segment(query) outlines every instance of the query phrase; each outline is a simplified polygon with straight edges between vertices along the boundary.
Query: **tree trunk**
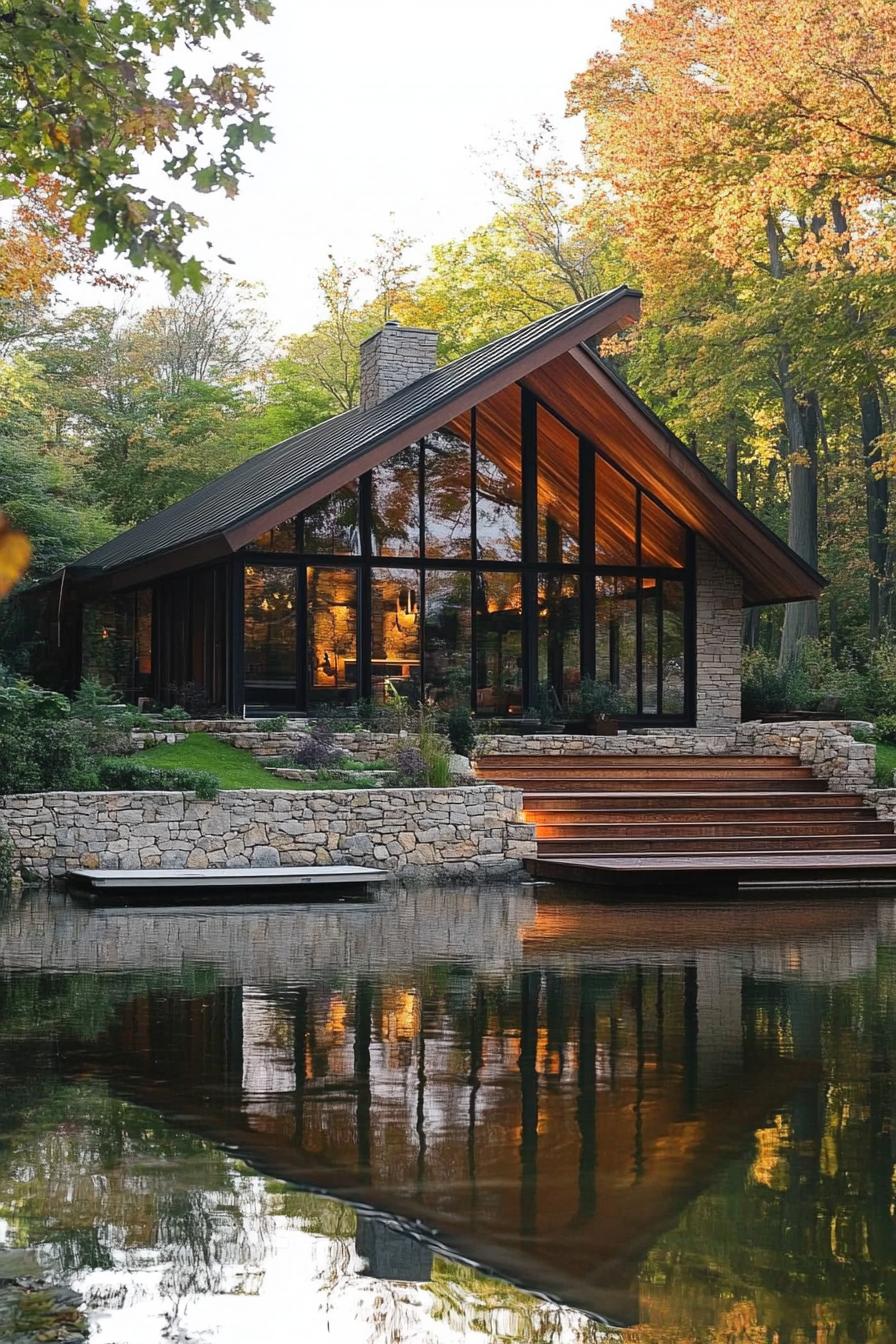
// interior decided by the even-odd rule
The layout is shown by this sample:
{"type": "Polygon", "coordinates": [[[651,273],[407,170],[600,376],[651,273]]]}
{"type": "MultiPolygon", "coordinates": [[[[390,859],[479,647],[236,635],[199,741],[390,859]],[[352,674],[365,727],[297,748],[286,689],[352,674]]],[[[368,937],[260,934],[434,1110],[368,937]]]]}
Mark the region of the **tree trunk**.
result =
{"type": "MultiPolygon", "coordinates": [[[[779,364],[787,430],[790,497],[788,543],[792,549],[812,566],[817,568],[818,554],[818,540],[817,434],[818,428],[817,402],[815,394],[811,394],[801,409],[791,382],[786,355],[781,355],[779,364]]],[[[792,664],[802,641],[819,637],[818,603],[814,601],[790,602],[785,607],[779,663],[782,668],[792,664]]]]}
{"type": "Polygon", "coordinates": [[[869,628],[872,641],[879,639],[887,605],[886,585],[889,568],[888,520],[889,490],[887,478],[884,474],[879,439],[884,430],[880,402],[876,389],[868,388],[860,394],[860,407],[867,518],[867,547],[869,563],[869,628]]]}
{"type": "MultiPolygon", "coordinates": [[[[817,566],[818,536],[817,520],[818,506],[817,465],[818,406],[814,392],[801,400],[794,387],[788,349],[782,341],[777,358],[777,371],[782,400],[790,485],[788,545],[813,567],[817,566]]],[[[793,662],[802,640],[818,637],[818,605],[816,601],[791,602],[786,605],[780,648],[779,664],[783,669],[793,662]]],[[[777,222],[770,213],[765,221],[772,277],[780,281],[785,277],[780,250],[777,222]]]]}
{"type": "Polygon", "coordinates": [[[738,494],[739,481],[738,458],[738,451],[739,447],[737,436],[733,432],[727,437],[725,446],[726,462],[726,486],[736,497],[738,494]]]}

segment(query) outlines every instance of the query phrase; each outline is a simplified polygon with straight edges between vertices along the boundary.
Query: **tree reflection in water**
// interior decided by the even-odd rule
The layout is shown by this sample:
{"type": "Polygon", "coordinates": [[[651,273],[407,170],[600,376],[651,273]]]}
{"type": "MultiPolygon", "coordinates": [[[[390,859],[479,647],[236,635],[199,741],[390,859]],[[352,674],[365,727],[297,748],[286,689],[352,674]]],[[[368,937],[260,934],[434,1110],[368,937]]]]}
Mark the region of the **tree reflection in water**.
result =
{"type": "Polygon", "coordinates": [[[402,1341],[482,1336],[512,1341],[608,1339],[601,1313],[619,1323],[609,1336],[649,1344],[861,1344],[896,1339],[896,1238],[892,1205],[896,962],[893,903],[874,901],[703,909],[597,907],[486,892],[389,896],[369,911],[120,916],[111,942],[101,940],[113,922],[71,911],[16,912],[16,968],[0,975],[1,1116],[0,1213],[17,1245],[35,1244],[58,1273],[82,1278],[113,1320],[128,1320],[128,1344],[142,1344],[136,1301],[192,1338],[229,1340],[228,1329],[256,1330],[265,1313],[287,1310],[336,1336],[402,1341]],[[539,1301],[524,1288],[557,1294],[565,1308],[539,1301]],[[110,963],[140,957],[141,971],[110,963]],[[86,974],[106,956],[107,974],[86,974]],[[505,1281],[463,1262],[485,1263],[505,1281]]]}

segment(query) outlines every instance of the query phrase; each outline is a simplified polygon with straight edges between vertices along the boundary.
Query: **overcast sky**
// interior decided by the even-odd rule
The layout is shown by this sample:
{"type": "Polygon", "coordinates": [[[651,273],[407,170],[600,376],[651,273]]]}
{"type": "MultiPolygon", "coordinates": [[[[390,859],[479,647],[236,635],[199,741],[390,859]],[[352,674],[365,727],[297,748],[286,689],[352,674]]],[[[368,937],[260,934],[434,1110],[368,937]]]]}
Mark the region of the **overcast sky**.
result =
{"type": "MultiPolygon", "coordinates": [[[[563,150],[574,156],[583,132],[580,123],[563,118],[566,88],[594,51],[611,43],[610,20],[625,9],[624,0],[461,0],[436,5],[426,0],[321,0],[277,0],[274,20],[238,35],[237,47],[259,50],[274,90],[270,113],[277,143],[249,157],[252,174],[235,202],[214,196],[193,198],[210,222],[215,250],[234,260],[233,274],[265,284],[271,313],[282,332],[306,329],[320,315],[314,279],[331,246],[340,258],[364,257],[373,235],[396,227],[427,244],[461,234],[489,217],[493,194],[480,156],[516,126],[531,131],[540,113],[550,115],[559,129],[563,150]]],[[[144,285],[140,304],[165,297],[163,282],[144,285]]],[[[183,195],[181,186],[152,181],[152,187],[183,195]]]]}

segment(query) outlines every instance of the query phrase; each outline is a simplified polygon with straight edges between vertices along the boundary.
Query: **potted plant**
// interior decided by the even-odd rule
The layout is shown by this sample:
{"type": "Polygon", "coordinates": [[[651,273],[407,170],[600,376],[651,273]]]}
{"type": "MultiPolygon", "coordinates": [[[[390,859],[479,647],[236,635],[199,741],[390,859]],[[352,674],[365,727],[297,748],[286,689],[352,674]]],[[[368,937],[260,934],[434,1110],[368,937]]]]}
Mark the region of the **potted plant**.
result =
{"type": "Polygon", "coordinates": [[[571,703],[575,717],[573,721],[566,724],[566,731],[600,735],[616,735],[618,731],[618,716],[623,712],[623,700],[618,688],[606,681],[583,677],[571,703]]]}

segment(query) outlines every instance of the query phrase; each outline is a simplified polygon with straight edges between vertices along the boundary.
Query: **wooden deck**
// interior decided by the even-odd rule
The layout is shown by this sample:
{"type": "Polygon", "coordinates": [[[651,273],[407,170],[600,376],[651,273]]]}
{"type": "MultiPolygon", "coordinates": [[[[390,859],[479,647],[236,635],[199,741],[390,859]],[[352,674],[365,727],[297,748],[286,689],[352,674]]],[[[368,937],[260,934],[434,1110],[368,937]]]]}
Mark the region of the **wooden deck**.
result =
{"type": "Polygon", "coordinates": [[[892,823],[881,819],[859,794],[834,793],[794,756],[666,756],[601,754],[574,756],[505,755],[482,758],[476,768],[482,777],[523,790],[525,819],[535,824],[539,855],[526,866],[538,877],[594,885],[729,888],[734,884],[753,885],[896,880],[896,834],[892,823]]]}

